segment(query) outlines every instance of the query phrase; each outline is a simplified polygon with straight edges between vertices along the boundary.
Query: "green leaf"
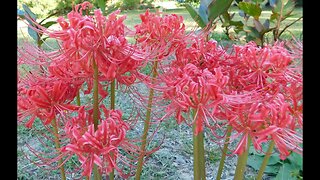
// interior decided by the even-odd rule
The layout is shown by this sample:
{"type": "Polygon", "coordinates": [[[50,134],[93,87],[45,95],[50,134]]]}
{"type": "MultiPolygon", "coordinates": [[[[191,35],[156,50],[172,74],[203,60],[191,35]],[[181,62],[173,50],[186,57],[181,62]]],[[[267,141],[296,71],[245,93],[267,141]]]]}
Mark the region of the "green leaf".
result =
{"type": "Polygon", "coordinates": [[[37,32],[29,26],[28,27],[28,33],[37,43],[39,39],[39,36],[37,32]]]}
{"type": "Polygon", "coordinates": [[[284,163],[280,168],[278,173],[275,179],[276,180],[287,180],[294,179],[292,175],[294,172],[295,174],[296,169],[292,165],[288,163],[284,163]]]}
{"type": "Polygon", "coordinates": [[[281,165],[280,163],[277,163],[277,165],[271,166],[267,165],[265,169],[264,173],[275,175],[277,175],[280,169],[281,165]]]}
{"type": "MultiPolygon", "coordinates": [[[[25,16],[29,16],[32,20],[36,21],[36,15],[31,11],[27,5],[24,4],[22,5],[25,12],[25,16]]],[[[27,18],[28,22],[31,24],[32,24],[34,23],[27,18]]]]}
{"type": "Polygon", "coordinates": [[[301,169],[302,171],[302,155],[300,154],[298,154],[294,152],[292,152],[292,153],[288,158],[292,164],[294,164],[298,166],[300,170],[301,169]]]}
{"type": "Polygon", "coordinates": [[[214,1],[213,1],[209,4],[208,9],[208,13],[209,19],[210,21],[214,21],[217,17],[226,11],[227,11],[233,1],[234,0],[216,0],[214,1]]]}
{"type": "Polygon", "coordinates": [[[268,19],[266,19],[263,24],[263,25],[265,29],[269,29],[270,25],[270,20],[268,19]]]}
{"type": "Polygon", "coordinates": [[[259,4],[263,2],[265,0],[252,0],[253,2],[258,3],[259,3],[259,4]]]}
{"type": "Polygon", "coordinates": [[[274,21],[274,20],[278,19],[279,15],[278,13],[274,12],[270,15],[270,21],[274,21]]]}
{"type": "MultiPolygon", "coordinates": [[[[247,35],[246,38],[247,42],[251,41],[255,41],[257,45],[262,45],[262,41],[260,33],[259,33],[255,27],[249,26],[244,26],[243,29],[246,33],[247,31],[247,35]]],[[[265,150],[264,152],[266,152],[265,150]]]]}
{"type": "Polygon", "coordinates": [[[278,154],[274,154],[270,156],[268,163],[268,165],[272,166],[273,165],[279,164],[280,163],[280,159],[278,154]]]}
{"type": "Polygon", "coordinates": [[[204,7],[204,5],[200,4],[199,9],[199,14],[201,18],[204,22],[206,24],[208,24],[208,15],[206,9],[207,11],[207,7],[204,7]]]}
{"type": "Polygon", "coordinates": [[[189,4],[185,4],[184,6],[185,6],[190,15],[197,24],[202,28],[204,28],[207,24],[205,22],[194,8],[189,4]]]}
{"type": "Polygon", "coordinates": [[[23,10],[17,9],[17,14],[20,18],[24,19],[25,13],[23,10]]]}
{"type": "Polygon", "coordinates": [[[248,2],[240,2],[238,5],[238,7],[242,10],[247,14],[254,17],[256,19],[258,19],[261,14],[262,10],[258,5],[248,2]]]}
{"type": "Polygon", "coordinates": [[[106,4],[106,0],[96,0],[97,3],[99,7],[103,13],[105,12],[106,4]]]}
{"type": "Polygon", "coordinates": [[[48,28],[52,25],[58,23],[55,21],[49,21],[41,25],[44,27],[48,28]]]}
{"type": "Polygon", "coordinates": [[[278,0],[275,6],[272,11],[273,12],[278,14],[282,14],[283,17],[286,17],[291,14],[295,7],[295,2],[292,0],[278,0]]]}
{"type": "Polygon", "coordinates": [[[274,7],[276,5],[276,1],[278,0],[269,0],[269,3],[271,7],[274,7]]]}
{"type": "Polygon", "coordinates": [[[254,156],[249,156],[248,160],[247,161],[247,165],[251,166],[253,169],[258,170],[259,170],[261,165],[263,161],[263,157],[259,156],[258,156],[252,155],[254,156]]]}
{"type": "Polygon", "coordinates": [[[253,19],[254,25],[258,32],[261,33],[264,29],[264,27],[261,23],[261,22],[255,19],[253,19]]]}

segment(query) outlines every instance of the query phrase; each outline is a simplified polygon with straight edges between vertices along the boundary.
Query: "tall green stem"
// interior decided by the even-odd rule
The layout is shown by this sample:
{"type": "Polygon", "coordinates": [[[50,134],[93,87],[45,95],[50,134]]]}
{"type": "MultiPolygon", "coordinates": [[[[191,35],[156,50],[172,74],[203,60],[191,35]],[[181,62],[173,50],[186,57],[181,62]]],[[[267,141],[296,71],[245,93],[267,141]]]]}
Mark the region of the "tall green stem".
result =
{"type": "MultiPolygon", "coordinates": [[[[57,150],[58,152],[60,148],[60,142],[58,134],[58,129],[56,120],[55,117],[52,121],[53,130],[54,134],[54,138],[55,146],[57,150]]],[[[65,170],[63,165],[60,164],[64,163],[63,162],[62,159],[59,159],[58,164],[61,165],[61,167],[60,165],[61,178],[62,180],[66,180],[65,170]]]]}
{"type": "Polygon", "coordinates": [[[246,150],[242,154],[238,156],[238,159],[236,169],[234,180],[241,180],[243,179],[244,173],[246,167],[248,155],[249,149],[251,143],[251,139],[249,135],[248,138],[248,142],[246,150]]]}
{"type": "MultiPolygon", "coordinates": [[[[111,97],[110,102],[111,100],[110,105],[110,107],[113,111],[115,108],[115,81],[114,79],[111,83],[111,97]]],[[[109,174],[109,180],[114,180],[114,170],[112,170],[109,174]]],[[[110,155],[113,156],[112,152],[110,155]]]]}
{"type": "MultiPolygon", "coordinates": [[[[143,160],[145,155],[146,143],[147,136],[150,125],[151,113],[152,109],[152,105],[154,94],[154,89],[150,88],[149,95],[148,103],[147,108],[146,116],[142,138],[142,144],[140,148],[140,155],[139,157],[137,169],[135,178],[136,180],[140,180],[143,164],[143,160]]],[[[152,75],[152,79],[153,78],[151,83],[154,84],[155,77],[157,77],[157,71],[158,61],[155,61],[153,65],[152,75]]]]}
{"type": "Polygon", "coordinates": [[[77,106],[80,106],[81,105],[80,96],[80,91],[79,89],[77,93],[76,100],[77,106]]]}
{"type": "MultiPolygon", "coordinates": [[[[205,180],[206,178],[205,164],[204,147],[204,134],[203,132],[199,132],[198,135],[195,135],[195,131],[197,127],[196,123],[194,123],[193,126],[193,152],[194,160],[193,164],[194,170],[194,179],[197,180],[205,180]]],[[[193,118],[195,114],[193,110],[193,118]]]]}
{"type": "MultiPolygon", "coordinates": [[[[93,91],[93,116],[94,130],[96,131],[98,127],[99,113],[99,107],[98,90],[98,68],[96,63],[93,59],[94,78],[93,91]]],[[[94,175],[94,179],[96,180],[100,180],[101,178],[101,177],[96,164],[94,164],[94,170],[93,168],[94,175]]]]}
{"type": "Polygon", "coordinates": [[[232,130],[232,126],[229,125],[227,128],[226,138],[225,141],[224,146],[222,151],[222,155],[220,161],[219,167],[217,175],[216,180],[220,180],[221,178],[222,173],[224,166],[226,156],[228,148],[230,137],[232,130]]]}
{"type": "Polygon", "coordinates": [[[269,159],[271,155],[275,144],[273,140],[272,139],[269,145],[268,149],[265,155],[264,159],[260,168],[257,176],[257,180],[262,180],[262,177],[266,167],[268,163],[269,159]]]}

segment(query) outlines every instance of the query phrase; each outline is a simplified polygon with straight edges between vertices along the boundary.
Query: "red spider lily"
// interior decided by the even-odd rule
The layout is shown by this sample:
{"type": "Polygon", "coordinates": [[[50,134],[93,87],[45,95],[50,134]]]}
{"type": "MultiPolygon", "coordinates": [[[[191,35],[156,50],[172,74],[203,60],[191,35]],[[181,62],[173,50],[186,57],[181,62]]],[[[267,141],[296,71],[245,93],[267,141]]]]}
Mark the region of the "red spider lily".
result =
{"type": "Polygon", "coordinates": [[[268,113],[268,109],[264,107],[262,103],[257,103],[253,104],[244,104],[237,107],[232,108],[233,114],[229,121],[229,123],[237,133],[230,138],[233,139],[239,136],[242,136],[239,141],[237,146],[233,152],[235,154],[242,154],[246,150],[248,142],[248,138],[251,138],[252,142],[254,146],[257,150],[261,151],[261,143],[267,140],[268,135],[264,128],[267,124],[266,123],[265,118],[268,113]]]}
{"type": "Polygon", "coordinates": [[[283,96],[278,96],[278,98],[274,100],[274,103],[270,106],[271,110],[271,114],[270,123],[278,128],[278,129],[271,134],[271,138],[275,141],[275,144],[278,149],[280,153],[280,157],[281,159],[285,159],[290,154],[289,150],[296,151],[294,152],[301,153],[303,149],[299,146],[302,142],[302,136],[297,130],[297,123],[292,115],[289,110],[289,104],[285,102],[285,100],[283,96]]]}
{"type": "MultiPolygon", "coordinates": [[[[82,175],[85,176],[90,176],[94,165],[95,164],[100,168],[101,172],[108,174],[115,168],[122,176],[126,176],[123,172],[117,165],[117,161],[124,162],[119,151],[119,147],[126,151],[129,149],[131,153],[137,147],[130,145],[125,137],[127,131],[130,127],[121,119],[122,115],[121,110],[108,110],[103,106],[101,106],[107,118],[100,123],[97,130],[95,132],[93,124],[87,125],[87,118],[90,117],[86,115],[83,106],[79,110],[79,116],[68,122],[65,129],[68,137],[70,138],[70,143],[63,147],[61,151],[65,153],[77,155],[82,165],[81,166],[83,170],[82,175]]],[[[125,164],[129,165],[128,163],[125,164]]]]}
{"type": "Polygon", "coordinates": [[[234,54],[229,58],[232,59],[230,66],[230,76],[232,77],[230,80],[234,87],[243,89],[249,91],[259,89],[269,85],[270,82],[275,83],[285,83],[288,81],[283,81],[284,75],[288,67],[292,60],[292,56],[290,54],[283,46],[283,44],[277,43],[272,46],[266,46],[262,48],[257,46],[254,42],[250,42],[243,46],[234,46],[234,54]]]}
{"type": "Polygon", "coordinates": [[[299,145],[302,141],[301,135],[297,131],[297,122],[293,121],[294,116],[290,113],[289,108],[289,104],[285,102],[283,97],[280,93],[275,100],[269,102],[241,105],[237,107],[233,107],[233,112],[236,112],[236,114],[230,115],[229,123],[237,133],[230,139],[234,139],[239,136],[242,136],[238,144],[233,153],[241,155],[247,148],[248,138],[252,138],[251,139],[256,150],[262,151],[261,147],[261,143],[272,139],[275,143],[280,153],[280,158],[284,159],[290,154],[289,150],[292,150],[301,153],[302,149],[299,145]]]}
{"type": "MultiPolygon", "coordinates": [[[[211,73],[208,69],[201,70],[193,64],[189,63],[185,67],[179,68],[172,68],[171,72],[165,75],[164,79],[163,79],[166,84],[167,88],[164,92],[164,97],[170,99],[171,103],[168,107],[168,115],[176,111],[177,122],[180,123],[185,120],[180,112],[189,112],[190,108],[196,110],[195,115],[194,121],[197,125],[197,130],[196,128],[195,134],[197,134],[203,130],[203,123],[209,127],[214,129],[214,126],[210,125],[209,121],[207,117],[213,117],[210,115],[214,113],[218,104],[223,102],[224,100],[221,95],[221,90],[228,80],[229,79],[221,74],[221,69],[217,68],[211,73]],[[212,110],[214,112],[209,112],[212,110]]],[[[214,117],[211,119],[215,121],[214,117]]]]}
{"type": "Polygon", "coordinates": [[[177,66],[184,66],[189,63],[195,64],[198,68],[202,69],[206,69],[206,68],[211,72],[213,72],[213,69],[218,67],[225,63],[224,61],[228,60],[228,55],[225,50],[222,49],[222,47],[218,46],[216,41],[212,40],[206,41],[204,36],[195,36],[194,34],[190,40],[190,46],[182,48],[177,49],[176,52],[176,61],[172,62],[177,66]]]}
{"type": "Polygon", "coordinates": [[[48,125],[55,118],[57,114],[63,115],[65,111],[69,110],[73,111],[78,109],[78,107],[70,104],[76,95],[78,88],[72,85],[64,83],[61,81],[57,81],[48,79],[43,81],[38,80],[40,81],[36,84],[27,84],[29,86],[21,87],[20,91],[18,95],[18,115],[19,121],[23,121],[27,117],[32,116],[25,125],[30,128],[31,128],[34,121],[37,116],[43,121],[44,125],[48,125]]]}
{"type": "Polygon", "coordinates": [[[148,52],[152,51],[156,51],[156,57],[157,55],[159,60],[171,54],[177,47],[181,45],[181,41],[186,39],[187,37],[185,33],[185,26],[183,22],[183,17],[175,14],[169,14],[162,17],[157,14],[148,12],[150,10],[146,10],[145,14],[140,14],[141,23],[135,26],[136,31],[135,34],[137,43],[145,49],[149,49],[148,52]]]}
{"type": "Polygon", "coordinates": [[[91,3],[85,2],[75,6],[75,8],[67,15],[68,21],[62,17],[58,18],[59,25],[63,29],[53,31],[39,26],[38,28],[40,32],[46,34],[50,37],[61,41],[62,45],[60,50],[49,53],[51,62],[50,67],[50,72],[63,78],[78,77],[93,77],[93,60],[97,64],[99,72],[100,72],[101,80],[110,81],[116,79],[121,83],[129,85],[133,83],[136,77],[135,72],[137,68],[145,58],[143,54],[138,51],[137,47],[128,43],[125,37],[125,26],[123,22],[126,16],[118,17],[120,12],[119,10],[112,13],[107,17],[103,17],[101,10],[95,10],[93,15],[82,15],[83,11],[92,7],[91,3]],[[60,73],[67,69],[66,74],[60,73]]]}

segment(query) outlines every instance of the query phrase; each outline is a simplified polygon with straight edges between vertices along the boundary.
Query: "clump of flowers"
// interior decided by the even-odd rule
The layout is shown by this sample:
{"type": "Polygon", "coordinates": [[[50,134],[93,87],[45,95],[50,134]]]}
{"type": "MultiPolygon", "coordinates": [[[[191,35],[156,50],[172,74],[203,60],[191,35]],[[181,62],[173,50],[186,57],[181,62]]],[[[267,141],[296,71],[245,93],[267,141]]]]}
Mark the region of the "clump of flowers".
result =
{"type": "MultiPolygon", "coordinates": [[[[34,128],[35,121],[39,120],[45,130],[39,134],[55,144],[54,148],[39,139],[44,146],[50,149],[51,153],[40,152],[28,145],[29,149],[40,161],[37,165],[60,169],[61,179],[65,179],[68,173],[64,168],[65,163],[75,156],[80,165],[74,170],[81,170],[81,175],[90,179],[92,174],[98,179],[105,175],[110,179],[114,179],[114,169],[121,178],[128,178],[135,175],[136,179],[140,179],[145,157],[161,147],[149,151],[147,146],[157,132],[156,130],[147,138],[151,123],[158,125],[172,115],[178,124],[185,123],[193,127],[194,163],[194,179],[205,179],[204,137],[209,138],[220,145],[225,137],[223,156],[227,154],[228,144],[235,141],[236,147],[228,150],[239,157],[235,177],[242,177],[250,144],[258,151],[262,152],[262,143],[274,144],[282,159],[287,158],[292,150],[301,154],[302,135],[300,130],[303,125],[302,106],[302,69],[296,61],[302,60],[301,51],[302,44],[291,44],[280,42],[260,47],[253,42],[242,45],[236,45],[229,51],[207,36],[207,32],[186,33],[182,17],[174,14],[164,16],[147,11],[140,15],[141,23],[135,26],[135,31],[129,31],[124,24],[125,16],[120,16],[118,9],[106,17],[98,9],[92,14],[87,13],[94,7],[88,1],[75,6],[66,19],[60,16],[57,20],[60,26],[60,30],[52,30],[39,26],[35,30],[59,41],[60,49],[47,52],[27,43],[18,49],[18,65],[20,69],[18,79],[18,122],[29,128],[34,128]],[[138,99],[133,109],[146,109],[145,113],[139,110],[135,119],[124,119],[122,110],[116,108],[116,84],[131,88],[130,94],[138,99]],[[139,120],[143,121],[144,128],[140,139],[134,140],[128,137],[128,132],[135,128],[134,123],[139,120]],[[149,91],[148,97],[144,97],[135,86],[137,82],[145,84],[149,91]],[[153,107],[165,107],[165,112],[155,113],[153,107]],[[129,43],[126,37],[134,35],[136,43],[129,43]],[[104,100],[110,100],[110,108],[105,107],[104,100]],[[87,101],[80,99],[84,96],[89,97],[87,101]],[[152,69],[146,73],[145,68],[152,69]]],[[[218,170],[222,170],[224,157],[218,170]]]]}

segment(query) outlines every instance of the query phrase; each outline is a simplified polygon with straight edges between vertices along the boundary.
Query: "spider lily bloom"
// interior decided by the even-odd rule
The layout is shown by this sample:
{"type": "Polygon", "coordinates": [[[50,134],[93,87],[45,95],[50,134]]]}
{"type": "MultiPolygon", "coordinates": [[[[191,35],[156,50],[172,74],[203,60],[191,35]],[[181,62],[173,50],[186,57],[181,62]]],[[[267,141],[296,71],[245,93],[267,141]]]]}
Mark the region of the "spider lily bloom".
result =
{"type": "Polygon", "coordinates": [[[119,149],[126,151],[130,150],[131,154],[134,150],[135,146],[131,145],[126,138],[126,133],[129,127],[122,119],[122,114],[120,110],[108,110],[103,106],[102,108],[105,114],[106,118],[105,120],[100,119],[100,123],[97,130],[95,132],[93,124],[87,125],[89,116],[86,114],[83,106],[79,110],[79,116],[74,118],[66,124],[65,129],[67,135],[70,139],[70,143],[63,147],[61,151],[66,154],[72,155],[73,154],[77,155],[81,164],[81,168],[83,169],[82,176],[90,176],[95,163],[99,168],[100,172],[108,174],[114,169],[115,169],[119,172],[121,176],[126,177],[126,174],[124,174],[123,170],[118,167],[117,163],[123,163],[131,167],[130,162],[128,164],[126,157],[121,155],[119,149]]]}
{"type": "Polygon", "coordinates": [[[26,127],[31,128],[34,121],[36,117],[40,118],[43,121],[44,125],[48,125],[55,118],[57,114],[63,115],[67,109],[68,110],[73,111],[78,109],[78,107],[74,105],[70,104],[76,95],[78,88],[68,84],[58,81],[48,79],[45,81],[41,81],[37,84],[30,84],[31,86],[23,88],[18,94],[18,115],[19,121],[22,121],[28,117],[32,117],[25,123],[26,127]]]}
{"type": "Polygon", "coordinates": [[[284,75],[288,67],[292,60],[292,57],[288,51],[282,45],[278,43],[273,46],[266,46],[262,48],[257,46],[254,42],[250,42],[243,46],[234,46],[234,54],[229,58],[234,60],[232,68],[233,75],[232,81],[238,81],[237,83],[235,82],[233,83],[241,85],[244,89],[249,91],[263,88],[272,82],[277,83],[282,83],[284,75]]]}
{"type": "Polygon", "coordinates": [[[230,113],[232,111],[232,115],[228,115],[229,117],[229,125],[231,125],[236,132],[236,134],[231,136],[231,141],[235,140],[237,137],[241,136],[237,146],[233,151],[233,154],[241,155],[244,151],[245,152],[248,146],[248,141],[250,137],[255,149],[261,151],[261,143],[267,141],[268,133],[264,127],[267,126],[266,118],[268,113],[268,109],[264,105],[260,103],[256,103],[252,104],[248,103],[250,104],[245,104],[234,106],[230,109],[230,113]]]}
{"type": "Polygon", "coordinates": [[[61,49],[57,51],[55,57],[51,56],[52,63],[50,68],[55,74],[64,75],[60,72],[64,69],[59,66],[65,66],[68,70],[68,74],[72,75],[73,72],[75,77],[93,77],[93,61],[95,62],[98,68],[100,79],[106,81],[112,81],[116,79],[121,83],[128,84],[128,85],[133,83],[135,79],[135,71],[144,59],[144,54],[139,52],[137,47],[128,43],[125,37],[126,35],[124,21],[126,16],[118,17],[120,11],[118,10],[112,13],[108,17],[104,17],[100,10],[95,10],[93,15],[82,15],[84,10],[88,10],[93,6],[89,3],[85,2],[76,6],[67,16],[68,20],[60,16],[57,20],[61,28],[60,30],[50,30],[43,27],[39,27],[40,31],[52,38],[60,40],[61,44],[61,49]]]}
{"type": "Polygon", "coordinates": [[[274,103],[270,105],[271,113],[271,115],[270,122],[272,126],[276,127],[274,131],[271,134],[271,138],[274,140],[276,148],[279,150],[280,156],[281,159],[285,159],[286,157],[290,155],[290,151],[294,151],[301,154],[303,149],[299,146],[302,142],[302,134],[300,134],[297,130],[300,122],[294,121],[294,119],[293,115],[296,115],[294,114],[292,115],[289,110],[289,104],[285,102],[285,98],[281,95],[279,95],[274,101],[274,103]]]}
{"type": "Polygon", "coordinates": [[[180,48],[176,50],[176,59],[173,66],[184,66],[189,63],[191,63],[197,66],[198,68],[203,69],[207,68],[210,72],[213,72],[214,68],[216,68],[225,64],[228,59],[228,55],[229,56],[223,48],[219,46],[215,40],[212,40],[206,41],[205,37],[201,35],[200,37],[198,36],[192,35],[194,36],[190,36],[190,40],[186,42],[191,44],[190,45],[190,46],[184,48],[180,48]]]}
{"type": "Polygon", "coordinates": [[[148,48],[147,52],[156,51],[155,56],[158,56],[158,59],[161,59],[173,53],[176,48],[181,45],[181,41],[185,41],[187,37],[185,34],[185,26],[183,22],[183,17],[175,14],[169,14],[162,17],[154,13],[150,13],[149,10],[146,10],[145,14],[140,14],[141,23],[135,26],[136,31],[135,34],[136,40],[138,45],[143,47],[143,49],[148,48]]]}
{"type": "Polygon", "coordinates": [[[163,93],[165,98],[171,100],[171,104],[167,107],[167,115],[171,114],[176,112],[176,119],[179,124],[185,120],[181,113],[181,112],[185,112],[189,113],[190,109],[195,109],[195,115],[194,119],[190,124],[196,123],[198,128],[194,131],[196,135],[203,130],[204,125],[212,129],[216,127],[209,122],[209,118],[216,122],[215,118],[211,116],[219,109],[217,107],[219,104],[225,102],[221,95],[223,86],[227,83],[228,79],[227,77],[222,75],[221,69],[217,68],[212,72],[207,69],[202,70],[197,67],[193,64],[189,63],[185,67],[179,68],[175,68],[173,67],[171,72],[165,75],[164,80],[166,84],[166,89],[163,93]]]}

